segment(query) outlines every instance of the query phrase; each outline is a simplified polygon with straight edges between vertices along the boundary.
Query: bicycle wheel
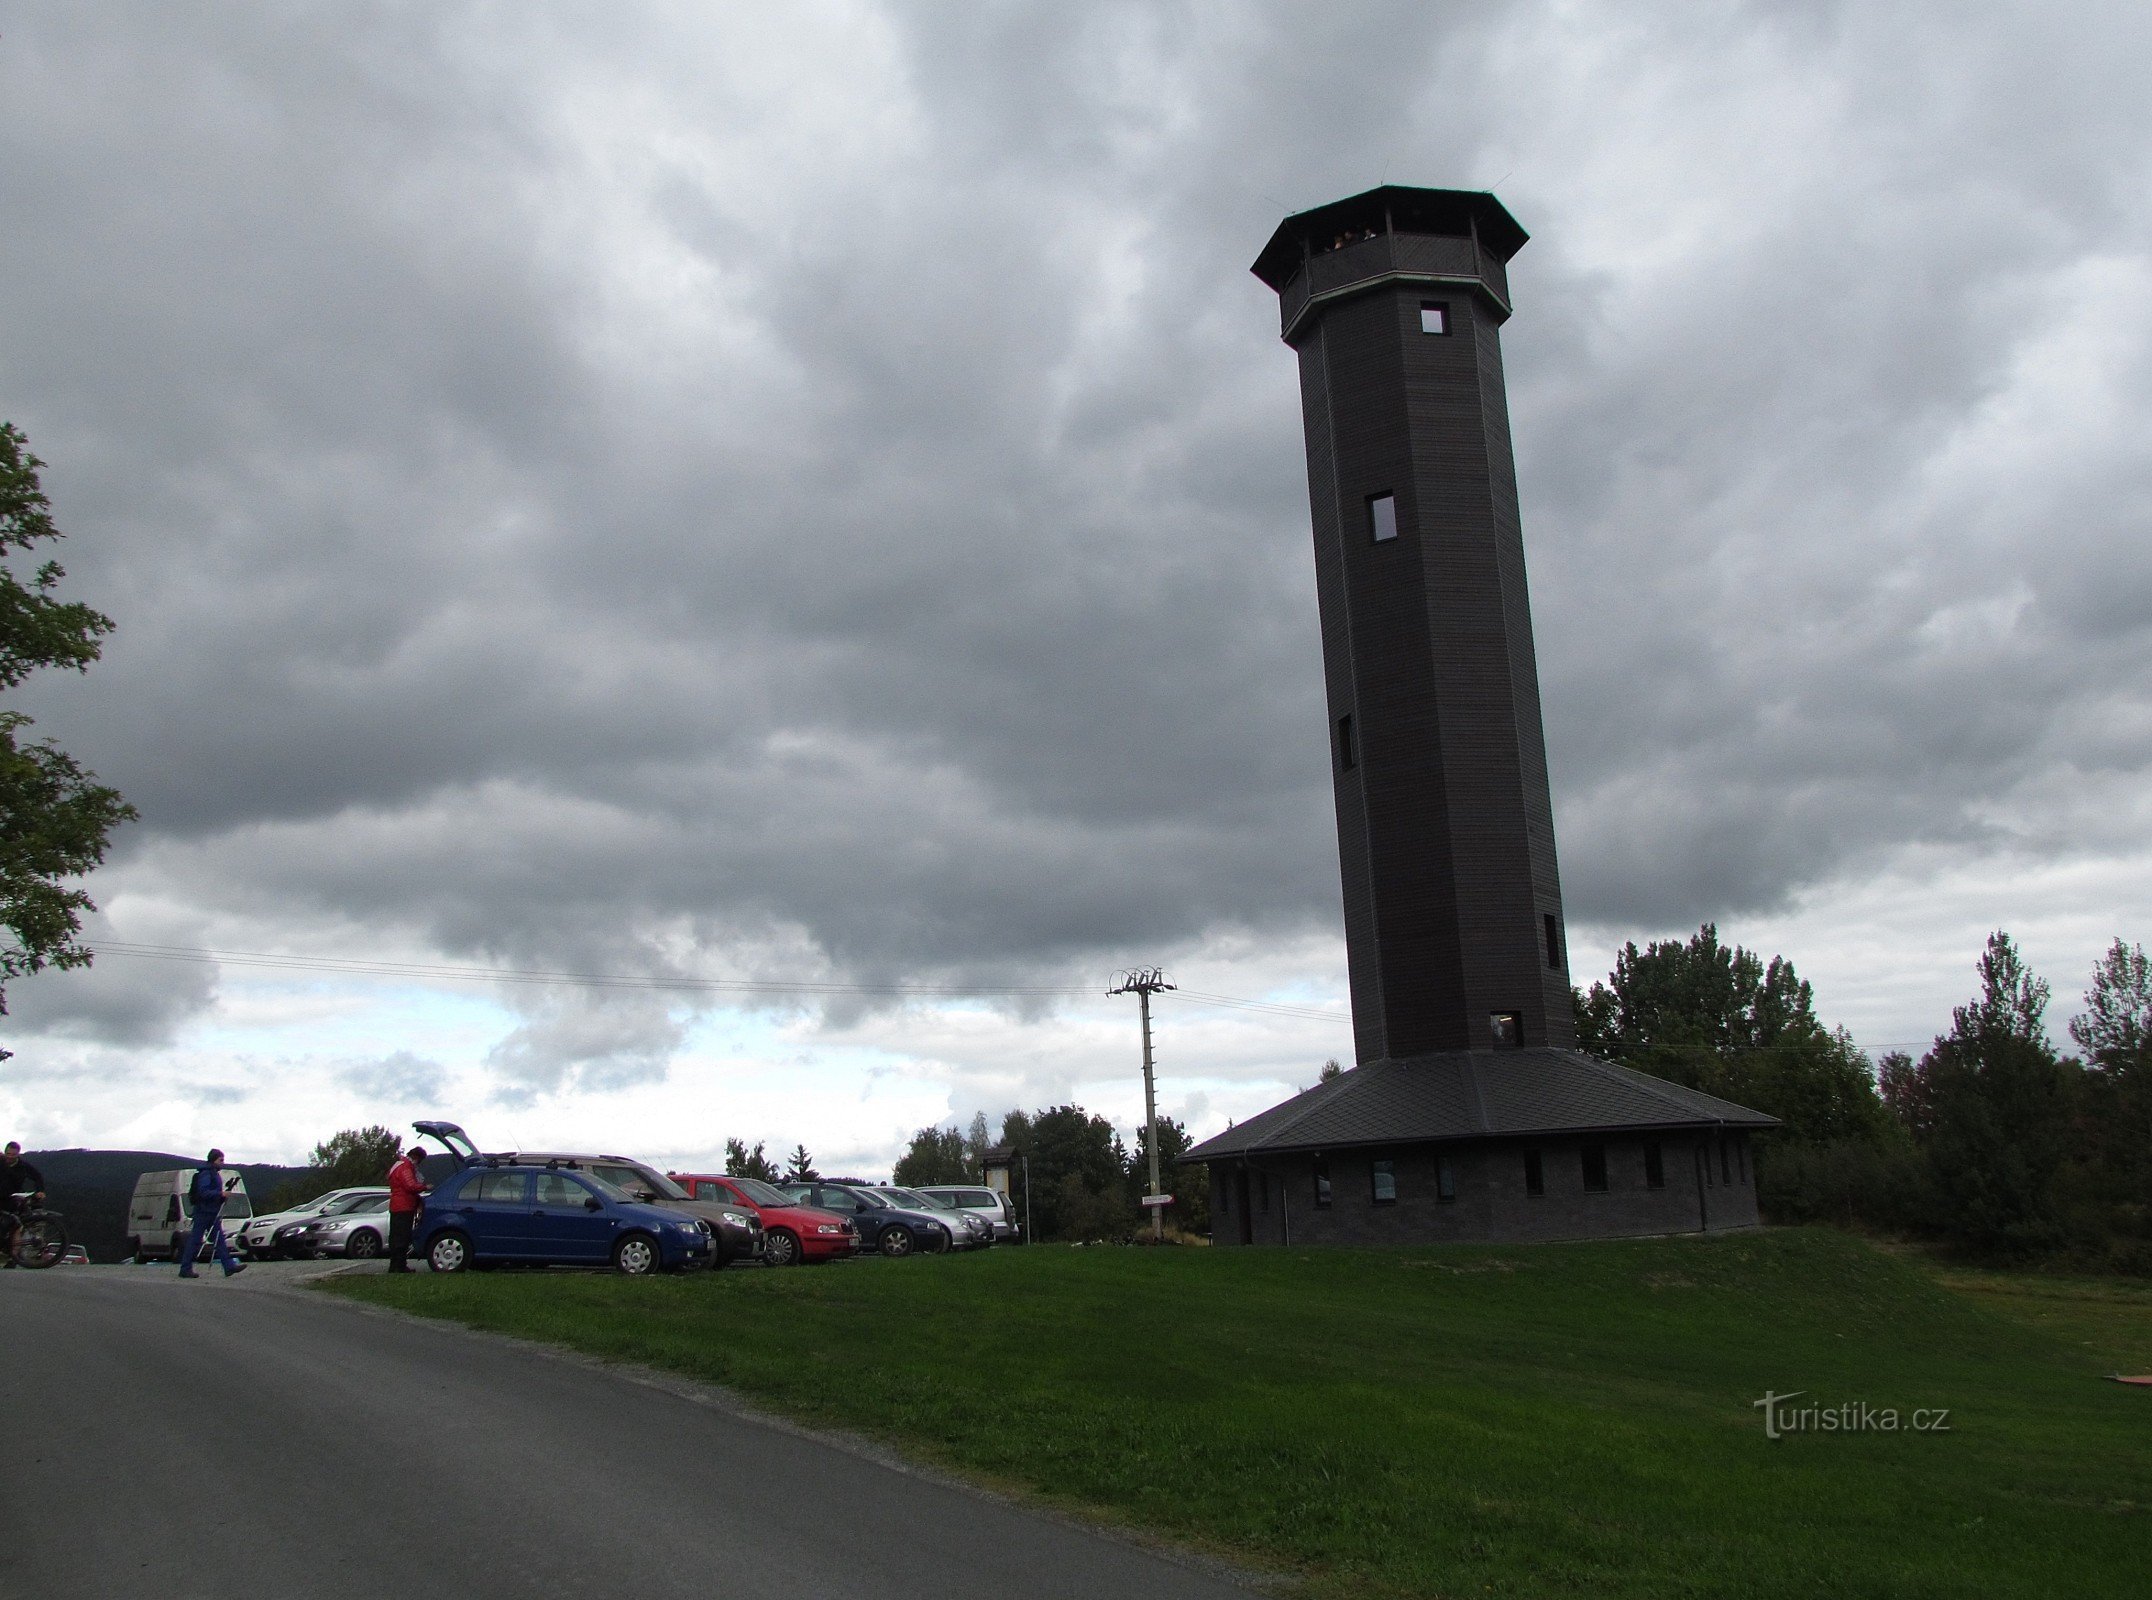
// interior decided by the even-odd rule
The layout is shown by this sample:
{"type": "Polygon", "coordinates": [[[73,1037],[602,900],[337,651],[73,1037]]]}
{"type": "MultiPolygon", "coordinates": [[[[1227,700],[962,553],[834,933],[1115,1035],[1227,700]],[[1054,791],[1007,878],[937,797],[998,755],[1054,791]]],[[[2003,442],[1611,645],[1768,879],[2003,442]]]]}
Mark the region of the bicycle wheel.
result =
{"type": "Polygon", "coordinates": [[[33,1213],[22,1221],[17,1231],[13,1246],[13,1256],[18,1266],[33,1269],[51,1267],[60,1261],[67,1248],[65,1231],[58,1217],[49,1213],[33,1213]]]}

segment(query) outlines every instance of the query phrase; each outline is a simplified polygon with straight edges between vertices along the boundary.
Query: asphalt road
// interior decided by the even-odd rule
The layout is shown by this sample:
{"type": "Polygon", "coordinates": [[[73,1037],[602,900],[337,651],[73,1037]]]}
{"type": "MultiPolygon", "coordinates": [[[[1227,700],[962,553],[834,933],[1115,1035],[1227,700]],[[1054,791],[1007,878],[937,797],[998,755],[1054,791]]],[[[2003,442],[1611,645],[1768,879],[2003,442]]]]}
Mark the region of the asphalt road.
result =
{"type": "Polygon", "coordinates": [[[182,1283],[169,1268],[95,1267],[0,1273],[0,1598],[185,1600],[273,1595],[278,1600],[509,1600],[569,1595],[644,1600],[988,1600],[1010,1596],[1217,1600],[1249,1592],[1218,1574],[623,1374],[514,1343],[363,1309],[298,1289],[275,1267],[182,1283]]]}

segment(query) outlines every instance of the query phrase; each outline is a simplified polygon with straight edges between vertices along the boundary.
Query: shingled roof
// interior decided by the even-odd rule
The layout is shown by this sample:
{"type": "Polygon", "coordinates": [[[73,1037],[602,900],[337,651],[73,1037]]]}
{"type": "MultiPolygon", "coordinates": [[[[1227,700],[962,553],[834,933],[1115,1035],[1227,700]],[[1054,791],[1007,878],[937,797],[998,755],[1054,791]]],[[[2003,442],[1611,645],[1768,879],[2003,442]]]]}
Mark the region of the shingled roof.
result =
{"type": "Polygon", "coordinates": [[[1183,1161],[1204,1161],[1247,1154],[1440,1140],[1719,1126],[1760,1129],[1778,1126],[1777,1118],[1569,1049],[1529,1048],[1497,1051],[1457,1051],[1363,1064],[1244,1121],[1188,1151],[1183,1161]]]}

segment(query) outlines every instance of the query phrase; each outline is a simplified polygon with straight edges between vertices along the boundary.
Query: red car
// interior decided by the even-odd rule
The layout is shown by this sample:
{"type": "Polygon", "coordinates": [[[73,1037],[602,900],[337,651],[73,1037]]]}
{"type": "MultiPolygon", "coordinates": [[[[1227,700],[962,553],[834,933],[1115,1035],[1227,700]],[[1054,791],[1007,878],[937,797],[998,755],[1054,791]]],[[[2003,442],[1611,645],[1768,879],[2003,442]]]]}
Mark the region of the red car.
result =
{"type": "Polygon", "coordinates": [[[755,1179],[729,1176],[673,1173],[668,1175],[696,1200],[742,1205],[758,1214],[763,1222],[764,1258],[772,1266],[815,1264],[856,1254],[859,1246],[855,1223],[837,1213],[799,1204],[773,1186],[755,1179]]]}

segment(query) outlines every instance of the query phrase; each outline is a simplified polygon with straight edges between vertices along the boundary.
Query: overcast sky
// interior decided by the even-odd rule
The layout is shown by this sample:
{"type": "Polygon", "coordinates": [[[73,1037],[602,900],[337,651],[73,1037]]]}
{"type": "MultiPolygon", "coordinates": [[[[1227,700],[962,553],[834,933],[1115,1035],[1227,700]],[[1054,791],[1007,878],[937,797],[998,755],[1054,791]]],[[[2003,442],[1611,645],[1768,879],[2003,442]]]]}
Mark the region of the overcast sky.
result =
{"type": "MultiPolygon", "coordinates": [[[[1617,945],[1697,927],[1788,956],[1870,1050],[1918,1044],[1947,1023],[1990,928],[2017,933],[2067,1015],[2109,939],[2152,940],[2152,13],[2137,5],[276,5],[0,4],[0,407],[46,461],[70,590],[119,624],[90,674],[32,683],[14,701],[142,809],[93,883],[99,939],[380,962],[812,983],[1102,989],[1118,966],[1158,961],[1189,989],[1343,1013],[1343,955],[1295,364],[1249,263],[1281,216],[1386,182],[1493,189],[1528,230],[1504,339],[1574,971],[1603,974],[1617,945]]],[[[1142,1107],[1133,1004],[1104,997],[758,1003],[671,991],[288,970],[115,955],[10,989],[0,1123],[28,1144],[144,1145],[292,1159],[339,1126],[449,1114],[491,1144],[599,1141],[684,1165],[714,1160],[728,1134],[882,1171],[917,1125],[1073,1098],[1131,1127],[1142,1107]]],[[[1205,1135],[1350,1055],[1343,1022],[1170,1001],[1159,1010],[1162,1103],[1205,1135]]]]}

